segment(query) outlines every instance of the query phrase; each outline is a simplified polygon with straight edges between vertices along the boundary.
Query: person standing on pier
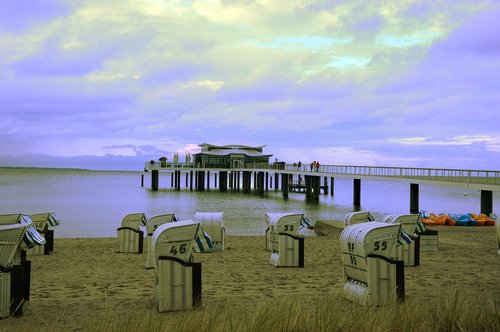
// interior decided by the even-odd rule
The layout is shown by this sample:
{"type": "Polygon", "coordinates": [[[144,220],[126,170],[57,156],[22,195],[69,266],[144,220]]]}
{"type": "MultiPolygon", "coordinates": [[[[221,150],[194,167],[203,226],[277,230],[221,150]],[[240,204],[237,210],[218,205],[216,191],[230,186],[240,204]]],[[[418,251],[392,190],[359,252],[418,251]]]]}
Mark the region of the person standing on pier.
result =
{"type": "Polygon", "coordinates": [[[301,161],[299,161],[297,165],[299,171],[300,169],[301,171],[301,164],[302,166],[301,161]]]}

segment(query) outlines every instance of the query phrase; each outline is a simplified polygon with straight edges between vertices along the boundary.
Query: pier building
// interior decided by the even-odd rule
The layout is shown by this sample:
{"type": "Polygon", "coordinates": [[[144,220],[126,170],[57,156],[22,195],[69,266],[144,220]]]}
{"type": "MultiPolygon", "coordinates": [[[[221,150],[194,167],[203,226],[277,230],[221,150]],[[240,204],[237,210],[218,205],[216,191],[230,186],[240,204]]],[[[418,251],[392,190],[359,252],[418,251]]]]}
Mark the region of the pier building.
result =
{"type": "Polygon", "coordinates": [[[266,145],[251,147],[253,146],[235,145],[226,145],[220,146],[204,143],[199,145],[202,150],[198,153],[193,154],[194,164],[201,167],[215,168],[213,167],[225,168],[240,167],[246,164],[269,164],[269,158],[273,155],[263,153],[263,147],[266,145]]]}

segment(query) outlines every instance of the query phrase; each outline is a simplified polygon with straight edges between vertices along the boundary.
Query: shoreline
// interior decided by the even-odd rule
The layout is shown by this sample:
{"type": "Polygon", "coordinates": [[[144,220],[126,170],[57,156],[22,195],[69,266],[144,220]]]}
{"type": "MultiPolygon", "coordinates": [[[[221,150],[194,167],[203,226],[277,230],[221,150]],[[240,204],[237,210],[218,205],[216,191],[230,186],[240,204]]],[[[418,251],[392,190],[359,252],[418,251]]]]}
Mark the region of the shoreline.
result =
{"type": "MultiPolygon", "coordinates": [[[[142,254],[128,254],[118,253],[118,240],[112,237],[90,238],[56,238],[53,255],[27,256],[32,263],[31,272],[30,303],[21,317],[0,320],[0,331],[25,331],[38,327],[42,330],[90,330],[95,319],[111,314],[117,317],[135,312],[148,314],[152,317],[164,317],[175,313],[156,313],[153,297],[154,269],[145,269],[147,250],[142,254]]],[[[269,263],[270,253],[265,250],[265,236],[226,236],[226,251],[214,253],[194,253],[194,261],[202,263],[202,307],[224,306],[233,310],[248,310],[261,302],[272,302],[287,298],[297,298],[303,306],[313,306],[319,297],[327,296],[339,301],[349,302],[342,297],[343,277],[339,239],[341,228],[325,236],[312,236],[305,239],[304,268],[276,268],[269,263]]],[[[493,300],[500,298],[500,275],[498,271],[498,261],[495,227],[432,227],[439,231],[440,251],[421,251],[419,267],[405,267],[405,299],[428,305],[439,305],[444,293],[456,289],[469,298],[481,296],[493,300]]]]}

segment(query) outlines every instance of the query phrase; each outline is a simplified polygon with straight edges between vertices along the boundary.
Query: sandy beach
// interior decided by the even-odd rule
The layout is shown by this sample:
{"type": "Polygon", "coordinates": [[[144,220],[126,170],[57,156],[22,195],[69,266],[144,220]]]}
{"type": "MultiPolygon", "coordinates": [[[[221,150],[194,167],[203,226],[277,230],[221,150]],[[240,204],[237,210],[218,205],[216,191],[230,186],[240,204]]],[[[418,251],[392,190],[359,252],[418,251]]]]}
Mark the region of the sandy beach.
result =
{"type": "MultiPolygon", "coordinates": [[[[62,330],[71,331],[92,330],[91,325],[95,319],[111,311],[115,316],[133,311],[162,316],[170,313],[156,313],[153,300],[154,269],[145,269],[146,254],[119,254],[117,238],[58,238],[56,229],[55,252],[48,256],[28,256],[32,262],[30,303],[22,316],[18,318],[7,318],[0,321],[0,331],[62,330]]],[[[269,264],[270,253],[265,250],[265,237],[226,237],[226,251],[207,254],[195,253],[195,261],[202,262],[202,306],[227,305],[243,309],[250,308],[258,302],[290,297],[300,298],[303,304],[313,303],[318,296],[330,296],[346,302],[341,295],[343,282],[339,241],[340,229],[331,228],[321,236],[305,238],[305,268],[277,268],[269,264]]],[[[439,231],[440,251],[421,251],[421,266],[405,268],[405,280],[406,298],[425,302],[432,306],[437,304],[444,293],[456,289],[470,297],[481,296],[500,299],[500,258],[497,254],[496,233],[494,227],[444,227],[431,228],[439,231]]]]}

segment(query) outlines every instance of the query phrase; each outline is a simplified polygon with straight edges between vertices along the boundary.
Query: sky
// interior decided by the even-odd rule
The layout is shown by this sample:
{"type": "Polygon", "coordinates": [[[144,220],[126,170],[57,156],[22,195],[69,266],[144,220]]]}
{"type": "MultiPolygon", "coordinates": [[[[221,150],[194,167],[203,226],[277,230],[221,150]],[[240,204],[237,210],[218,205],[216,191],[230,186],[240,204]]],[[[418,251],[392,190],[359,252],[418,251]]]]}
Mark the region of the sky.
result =
{"type": "Polygon", "coordinates": [[[500,1],[320,0],[20,0],[0,0],[0,166],[73,167],[95,169],[142,170],[145,162],[165,155],[171,161],[174,153],[197,153],[201,144],[265,146],[264,151],[280,161],[308,163],[315,159],[323,165],[355,165],[500,170],[500,1]]]}

